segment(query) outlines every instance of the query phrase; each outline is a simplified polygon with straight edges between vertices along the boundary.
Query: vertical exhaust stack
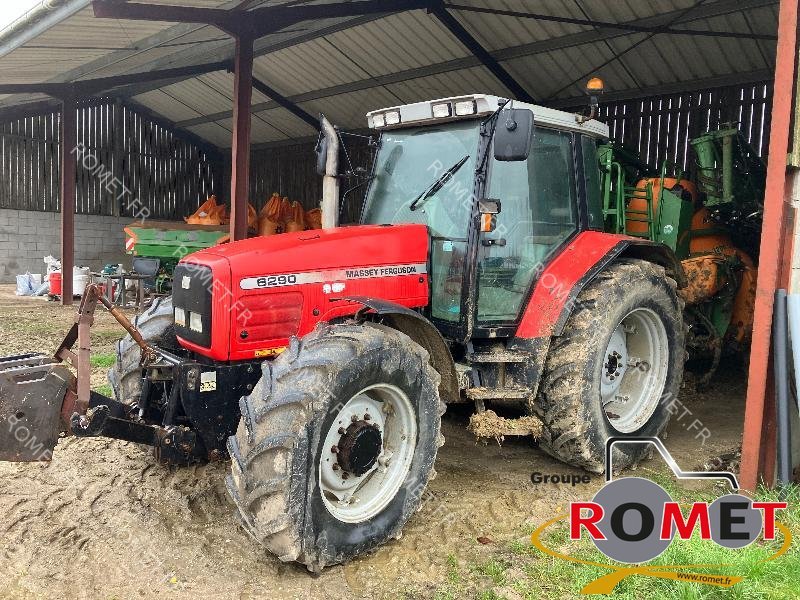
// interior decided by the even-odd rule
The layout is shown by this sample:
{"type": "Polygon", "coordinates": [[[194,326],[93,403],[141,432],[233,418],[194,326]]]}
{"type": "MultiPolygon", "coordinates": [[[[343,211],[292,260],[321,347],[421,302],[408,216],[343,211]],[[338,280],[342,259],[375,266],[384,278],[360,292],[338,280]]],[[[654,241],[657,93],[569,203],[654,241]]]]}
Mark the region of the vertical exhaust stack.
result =
{"type": "Polygon", "coordinates": [[[338,226],[339,206],[339,189],[338,168],[339,140],[336,130],[330,122],[324,115],[320,113],[320,121],[322,136],[318,150],[321,168],[324,163],[322,196],[321,205],[322,229],[328,229],[338,226]]]}

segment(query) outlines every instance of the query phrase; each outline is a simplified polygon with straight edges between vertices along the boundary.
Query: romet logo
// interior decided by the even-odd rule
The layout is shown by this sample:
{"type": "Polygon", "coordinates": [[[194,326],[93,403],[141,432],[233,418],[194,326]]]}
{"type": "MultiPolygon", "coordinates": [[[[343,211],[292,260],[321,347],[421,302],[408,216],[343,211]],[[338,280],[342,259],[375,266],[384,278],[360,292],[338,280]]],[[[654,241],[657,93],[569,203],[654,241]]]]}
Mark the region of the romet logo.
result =
{"type": "Polygon", "coordinates": [[[738,493],[738,483],[734,475],[728,472],[685,472],[681,470],[658,438],[609,438],[606,447],[606,483],[590,502],[571,502],[569,513],[547,521],[532,534],[532,542],[541,551],[564,560],[611,569],[610,573],[590,582],[581,592],[585,594],[610,594],[621,580],[634,574],[706,584],[729,588],[744,578],[737,576],[688,572],[687,569],[712,569],[735,566],[730,564],[641,565],[661,555],[675,539],[687,540],[696,532],[702,540],[711,540],[725,548],[738,549],[753,543],[762,532],[764,540],[774,540],[779,529],[783,539],[782,547],[766,560],[772,560],[785,553],[791,544],[791,536],[788,528],[776,521],[776,512],[787,507],[786,502],[756,502],[738,493]],[[654,445],[678,479],[725,479],[735,492],[718,498],[711,503],[695,502],[686,507],[679,506],[658,483],[638,477],[629,477],[613,480],[612,450],[617,443],[641,443],[654,445]],[[634,566],[607,564],[575,558],[546,547],[540,537],[547,527],[563,519],[569,519],[570,540],[577,540],[587,535],[601,553],[616,562],[634,566]]]}

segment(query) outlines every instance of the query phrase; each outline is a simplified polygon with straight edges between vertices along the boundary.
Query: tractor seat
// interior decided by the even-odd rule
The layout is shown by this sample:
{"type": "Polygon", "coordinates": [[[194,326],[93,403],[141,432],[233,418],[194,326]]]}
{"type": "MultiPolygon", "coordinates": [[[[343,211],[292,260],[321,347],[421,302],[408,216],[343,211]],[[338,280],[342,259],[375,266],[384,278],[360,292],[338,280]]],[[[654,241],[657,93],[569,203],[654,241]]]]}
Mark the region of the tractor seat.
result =
{"type": "Polygon", "coordinates": [[[132,263],[132,269],[135,274],[145,277],[140,281],[146,290],[152,290],[156,288],[156,278],[160,269],[160,259],[154,258],[134,257],[132,263]]]}

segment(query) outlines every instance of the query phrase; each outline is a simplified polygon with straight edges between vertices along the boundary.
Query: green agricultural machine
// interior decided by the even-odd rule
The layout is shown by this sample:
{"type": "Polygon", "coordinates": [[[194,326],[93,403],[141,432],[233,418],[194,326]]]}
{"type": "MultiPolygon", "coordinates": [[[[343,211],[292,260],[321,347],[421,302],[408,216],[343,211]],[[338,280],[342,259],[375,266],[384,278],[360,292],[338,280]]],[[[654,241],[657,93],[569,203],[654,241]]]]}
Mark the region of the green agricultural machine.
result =
{"type": "Polygon", "coordinates": [[[686,347],[691,357],[705,363],[704,374],[698,379],[698,387],[706,385],[717,368],[723,352],[741,352],[749,346],[757,270],[756,264],[761,225],[766,165],[735,126],[727,125],[720,130],[709,132],[691,141],[696,160],[692,175],[684,173],[675,165],[664,162],[658,172],[643,162],[635,152],[618,144],[610,143],[601,146],[599,150],[606,231],[641,237],[663,243],[671,248],[682,263],[689,284],[681,293],[686,304],[685,320],[689,327],[686,347]]]}
{"type": "Polygon", "coordinates": [[[125,227],[126,239],[125,252],[135,257],[159,260],[159,269],[156,278],[158,292],[167,292],[174,268],[181,259],[188,254],[217,245],[228,238],[228,227],[224,225],[200,225],[166,221],[137,221],[125,227]]]}

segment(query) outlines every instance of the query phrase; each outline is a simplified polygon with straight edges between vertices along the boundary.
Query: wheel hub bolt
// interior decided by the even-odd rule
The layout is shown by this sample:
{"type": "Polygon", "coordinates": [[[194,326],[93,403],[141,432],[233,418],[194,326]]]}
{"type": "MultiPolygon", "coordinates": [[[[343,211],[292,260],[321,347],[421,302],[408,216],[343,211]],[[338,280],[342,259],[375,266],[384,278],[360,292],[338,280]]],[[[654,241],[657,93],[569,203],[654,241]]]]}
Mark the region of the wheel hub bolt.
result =
{"type": "Polygon", "coordinates": [[[366,421],[370,421],[371,419],[371,415],[370,417],[369,413],[365,413],[363,419],[366,421]]]}
{"type": "Polygon", "coordinates": [[[331,452],[334,453],[338,453],[339,451],[339,447],[335,445],[331,447],[331,452]]]}
{"type": "Polygon", "coordinates": [[[345,431],[346,432],[345,428],[341,427],[338,428],[338,432],[340,435],[344,435],[345,431]]]}
{"type": "Polygon", "coordinates": [[[340,468],[337,462],[332,465],[332,469],[335,471],[338,471],[340,468]]]}
{"type": "Polygon", "coordinates": [[[349,473],[345,471],[342,474],[342,479],[346,480],[347,479],[349,478],[349,473]]]}
{"type": "Polygon", "coordinates": [[[355,422],[358,421],[358,416],[354,414],[351,417],[351,422],[355,422]]]}

